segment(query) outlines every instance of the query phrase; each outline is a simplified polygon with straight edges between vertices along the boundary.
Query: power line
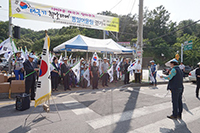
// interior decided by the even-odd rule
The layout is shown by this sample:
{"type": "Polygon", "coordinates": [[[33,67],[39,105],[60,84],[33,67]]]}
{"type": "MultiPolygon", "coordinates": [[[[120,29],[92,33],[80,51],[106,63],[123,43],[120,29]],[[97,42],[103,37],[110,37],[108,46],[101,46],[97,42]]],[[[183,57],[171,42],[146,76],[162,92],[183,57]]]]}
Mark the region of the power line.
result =
{"type": "MultiPolygon", "coordinates": [[[[124,26],[123,27],[122,33],[124,32],[125,28],[127,24],[127,18],[129,17],[126,17],[124,26]]],[[[131,10],[129,14],[131,14],[131,13],[136,2],[136,0],[134,0],[133,4],[131,8],[131,10]]],[[[122,35],[121,33],[119,39],[120,41],[120,39],[122,35]]]]}
{"type": "Polygon", "coordinates": [[[115,5],[115,6],[110,9],[110,11],[113,9],[123,1],[121,0],[115,5]]]}
{"type": "Polygon", "coordinates": [[[177,29],[177,30],[172,31],[168,33],[155,38],[153,38],[149,40],[145,41],[146,42],[150,42],[157,39],[164,37],[170,34],[178,31],[182,29],[186,28],[195,24],[200,21],[200,20],[198,20],[190,24],[177,29]]]}

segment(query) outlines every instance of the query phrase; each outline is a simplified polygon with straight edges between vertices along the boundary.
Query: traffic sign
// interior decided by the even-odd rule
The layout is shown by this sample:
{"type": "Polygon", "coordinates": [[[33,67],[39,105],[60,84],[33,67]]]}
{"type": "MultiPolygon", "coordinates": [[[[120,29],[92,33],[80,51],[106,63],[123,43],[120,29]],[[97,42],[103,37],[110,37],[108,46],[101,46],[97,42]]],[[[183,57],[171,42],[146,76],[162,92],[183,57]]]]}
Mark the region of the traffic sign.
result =
{"type": "Polygon", "coordinates": [[[193,43],[191,39],[190,41],[188,41],[184,42],[184,51],[188,50],[192,50],[193,43]]]}

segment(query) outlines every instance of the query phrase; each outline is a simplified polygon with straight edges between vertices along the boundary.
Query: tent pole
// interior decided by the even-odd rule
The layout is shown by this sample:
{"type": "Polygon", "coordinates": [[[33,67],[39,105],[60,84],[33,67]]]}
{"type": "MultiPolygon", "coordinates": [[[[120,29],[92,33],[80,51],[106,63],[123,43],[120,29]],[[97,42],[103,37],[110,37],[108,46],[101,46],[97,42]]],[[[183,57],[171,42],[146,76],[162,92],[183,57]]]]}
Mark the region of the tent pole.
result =
{"type": "Polygon", "coordinates": [[[86,58],[88,61],[88,50],[86,53],[86,58]]]}
{"type": "Polygon", "coordinates": [[[67,50],[65,48],[65,57],[67,57],[67,50]]]}

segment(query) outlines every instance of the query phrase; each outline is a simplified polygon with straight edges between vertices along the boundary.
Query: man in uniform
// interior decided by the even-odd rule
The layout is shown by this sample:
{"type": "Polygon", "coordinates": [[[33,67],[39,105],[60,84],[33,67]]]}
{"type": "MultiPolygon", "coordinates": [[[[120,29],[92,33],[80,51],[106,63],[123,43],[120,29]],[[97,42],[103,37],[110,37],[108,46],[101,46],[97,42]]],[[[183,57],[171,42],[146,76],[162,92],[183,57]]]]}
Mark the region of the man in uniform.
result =
{"type": "Polygon", "coordinates": [[[128,70],[129,64],[129,59],[127,57],[126,62],[124,66],[124,74],[125,76],[124,80],[124,84],[129,84],[129,74],[128,70]]]}
{"type": "Polygon", "coordinates": [[[40,70],[37,67],[36,69],[36,65],[34,61],[33,61],[35,57],[32,52],[31,54],[30,52],[29,57],[30,58],[23,63],[26,75],[25,78],[25,93],[29,94],[31,88],[31,100],[35,100],[35,86],[36,76],[36,72],[40,70]]]}
{"type": "Polygon", "coordinates": [[[68,64],[67,65],[67,60],[69,59],[65,58],[64,57],[64,62],[61,66],[61,75],[63,78],[64,88],[65,92],[67,90],[71,90],[69,86],[69,79],[70,81],[69,76],[69,71],[71,71],[71,70],[68,64]]]}
{"type": "MultiPolygon", "coordinates": [[[[182,112],[183,108],[182,103],[182,96],[184,88],[183,85],[183,74],[181,70],[178,65],[178,61],[176,59],[172,59],[174,60],[170,61],[170,65],[172,69],[171,70],[168,76],[164,78],[169,80],[168,87],[167,89],[171,90],[172,103],[173,109],[172,114],[171,116],[167,116],[167,118],[173,119],[177,119],[177,118],[181,119],[182,117],[182,112]]],[[[163,78],[163,77],[162,75],[161,78],[163,78]]]]}
{"type": "Polygon", "coordinates": [[[93,63],[93,66],[91,67],[91,71],[92,85],[93,90],[94,89],[98,89],[98,82],[99,68],[95,65],[97,64],[95,60],[93,63]]]}
{"type": "Polygon", "coordinates": [[[197,85],[196,90],[196,97],[199,98],[199,94],[200,82],[200,61],[198,64],[199,66],[196,70],[195,72],[196,76],[196,81],[197,85]]]}
{"type": "Polygon", "coordinates": [[[103,87],[106,86],[108,87],[107,83],[108,79],[108,75],[107,71],[109,67],[109,64],[107,63],[107,59],[108,58],[104,57],[104,61],[101,66],[102,68],[101,67],[103,75],[102,78],[102,85],[103,87]]]}

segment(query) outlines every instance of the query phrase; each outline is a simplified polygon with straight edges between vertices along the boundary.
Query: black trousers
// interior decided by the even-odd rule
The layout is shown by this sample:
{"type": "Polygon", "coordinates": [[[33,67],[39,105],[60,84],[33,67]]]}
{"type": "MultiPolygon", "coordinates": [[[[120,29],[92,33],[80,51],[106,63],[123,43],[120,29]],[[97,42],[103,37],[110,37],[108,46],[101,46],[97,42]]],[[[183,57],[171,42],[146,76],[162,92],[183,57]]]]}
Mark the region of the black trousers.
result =
{"type": "Polygon", "coordinates": [[[52,89],[57,89],[59,80],[59,76],[52,76],[51,79],[52,89]]]}
{"type": "Polygon", "coordinates": [[[125,72],[124,84],[129,84],[129,72],[125,72]]]}
{"type": "Polygon", "coordinates": [[[141,83],[141,78],[140,77],[141,73],[135,73],[135,83],[141,83]]]}
{"type": "Polygon", "coordinates": [[[65,89],[70,89],[69,86],[69,81],[70,79],[68,75],[67,75],[63,77],[64,89],[67,90],[65,89]]]}
{"type": "Polygon", "coordinates": [[[200,79],[197,79],[197,83],[196,81],[197,85],[196,90],[196,95],[198,98],[199,94],[200,82],[200,79]]]}
{"type": "Polygon", "coordinates": [[[102,86],[106,86],[105,85],[107,86],[108,77],[108,73],[104,73],[102,77],[102,86]]]}
{"type": "Polygon", "coordinates": [[[172,96],[172,102],[173,108],[172,115],[176,117],[182,114],[183,109],[182,100],[183,89],[173,89],[171,90],[172,96]]]}
{"type": "Polygon", "coordinates": [[[35,97],[35,80],[25,80],[25,93],[29,94],[31,88],[31,99],[34,99],[35,97]]]}
{"type": "Polygon", "coordinates": [[[93,89],[98,88],[98,74],[93,74],[92,83],[92,87],[93,89]]]}

